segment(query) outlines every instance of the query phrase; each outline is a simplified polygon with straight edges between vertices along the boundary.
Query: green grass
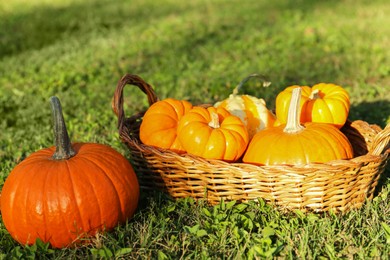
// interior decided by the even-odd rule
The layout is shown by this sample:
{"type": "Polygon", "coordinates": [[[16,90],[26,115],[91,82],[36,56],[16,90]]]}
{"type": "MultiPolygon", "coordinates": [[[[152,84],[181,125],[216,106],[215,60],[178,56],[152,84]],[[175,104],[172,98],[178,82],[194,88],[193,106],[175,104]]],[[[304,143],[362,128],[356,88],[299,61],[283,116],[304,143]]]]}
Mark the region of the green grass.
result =
{"type": "MultiPolygon", "coordinates": [[[[168,0],[138,0],[134,1],[82,0],[51,1],[47,0],[14,0],[0,2],[0,186],[16,165],[32,152],[53,144],[49,97],[56,94],[61,100],[72,141],[107,143],[128,157],[128,152],[119,140],[115,116],[111,109],[111,101],[117,81],[126,73],[137,74],[153,85],[159,98],[171,97],[189,100],[195,104],[210,103],[225,98],[242,78],[254,72],[266,75],[273,83],[268,89],[260,88],[256,81],[249,82],[245,91],[250,94],[265,98],[268,108],[274,108],[275,95],[287,86],[295,84],[314,84],[320,82],[333,82],[345,87],[350,93],[352,106],[350,120],[360,119],[385,127],[390,121],[390,67],[389,63],[390,7],[387,1],[281,1],[202,0],[190,1],[168,0]]],[[[190,199],[172,201],[166,195],[158,193],[143,193],[137,213],[129,222],[112,232],[96,237],[92,245],[71,249],[54,250],[42,243],[26,247],[19,245],[13,240],[0,221],[0,259],[23,258],[53,259],[58,258],[157,258],[161,259],[194,258],[229,258],[346,259],[386,258],[390,253],[390,203],[388,194],[390,189],[388,169],[382,180],[375,198],[361,209],[351,211],[344,215],[328,214],[303,214],[299,212],[283,213],[261,201],[244,204],[223,203],[214,207],[195,203],[190,199]]],[[[127,86],[125,90],[125,111],[129,116],[148,107],[146,97],[138,89],[127,86]]]]}

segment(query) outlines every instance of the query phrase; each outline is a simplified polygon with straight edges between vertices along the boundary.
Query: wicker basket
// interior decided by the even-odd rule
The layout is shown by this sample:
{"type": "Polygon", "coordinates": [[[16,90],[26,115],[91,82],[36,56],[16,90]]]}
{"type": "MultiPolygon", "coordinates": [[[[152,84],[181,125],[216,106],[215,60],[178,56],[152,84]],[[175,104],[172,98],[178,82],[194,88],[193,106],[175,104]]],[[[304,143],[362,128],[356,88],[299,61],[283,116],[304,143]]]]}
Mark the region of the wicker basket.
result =
{"type": "Polygon", "coordinates": [[[139,129],[144,111],[129,117],[125,117],[123,106],[123,90],[126,84],[136,86],[146,94],[150,105],[159,100],[151,86],[138,76],[127,74],[119,80],[113,99],[113,109],[118,118],[118,127],[121,140],[126,144],[130,151],[132,164],[139,178],[141,189],[152,190],[161,190],[168,193],[174,198],[192,197],[196,199],[204,199],[210,204],[218,204],[221,199],[227,200],[236,200],[242,202],[262,198],[268,202],[289,210],[298,209],[305,211],[323,212],[332,209],[336,211],[344,211],[359,207],[368,199],[372,199],[379,177],[384,170],[390,154],[390,124],[383,130],[378,126],[369,124],[363,121],[347,122],[345,126],[341,129],[351,142],[354,149],[355,158],[348,160],[338,160],[327,163],[320,163],[298,166],[279,165],[275,166],[258,166],[242,163],[228,163],[218,160],[207,160],[186,154],[179,155],[171,151],[157,148],[142,144],[139,139],[139,129]]]}

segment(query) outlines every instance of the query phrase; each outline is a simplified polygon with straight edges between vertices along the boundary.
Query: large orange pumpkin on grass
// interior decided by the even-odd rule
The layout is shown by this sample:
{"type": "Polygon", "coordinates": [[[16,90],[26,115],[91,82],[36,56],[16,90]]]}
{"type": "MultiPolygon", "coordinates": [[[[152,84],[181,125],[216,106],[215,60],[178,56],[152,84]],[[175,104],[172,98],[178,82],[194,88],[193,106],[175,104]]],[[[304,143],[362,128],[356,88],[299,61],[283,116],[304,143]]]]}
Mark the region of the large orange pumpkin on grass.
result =
{"type": "Polygon", "coordinates": [[[133,169],[128,160],[115,150],[105,145],[93,143],[71,143],[64,123],[60,104],[58,98],[54,97],[51,100],[55,130],[56,146],[40,150],[30,155],[13,169],[6,180],[1,193],[1,207],[2,217],[5,226],[13,238],[23,245],[31,245],[38,239],[49,243],[56,248],[66,247],[82,241],[86,242],[88,238],[101,231],[109,231],[132,216],[137,208],[139,196],[139,185],[133,169]]]}
{"type": "Polygon", "coordinates": [[[276,109],[277,124],[283,124],[287,122],[288,111],[293,89],[300,87],[302,90],[302,97],[300,103],[301,114],[300,115],[300,119],[302,123],[309,122],[317,122],[333,124],[338,128],[341,128],[345,123],[348,117],[350,106],[349,96],[346,90],[339,85],[324,83],[320,83],[310,87],[306,86],[292,86],[288,87],[279,93],[276,99],[276,109]]]}
{"type": "Polygon", "coordinates": [[[209,159],[219,159],[231,162],[238,160],[241,157],[245,150],[249,141],[248,133],[246,127],[239,118],[233,115],[224,108],[206,107],[195,106],[180,119],[178,127],[178,137],[185,150],[189,153],[194,155],[209,159]]]}
{"type": "Polygon", "coordinates": [[[331,124],[310,122],[300,125],[299,112],[300,100],[302,88],[297,87],[293,91],[287,121],[287,123],[279,126],[266,129],[256,134],[251,141],[243,158],[243,162],[261,165],[271,165],[280,164],[301,165],[311,163],[323,163],[338,159],[349,159],[353,157],[353,152],[351,144],[344,134],[337,128],[331,124]]]}
{"type": "Polygon", "coordinates": [[[177,136],[177,125],[180,118],[192,108],[192,104],[190,102],[183,100],[177,100],[172,98],[168,98],[163,100],[158,101],[149,107],[144,116],[140,128],[140,139],[144,144],[171,150],[180,153],[185,152],[177,136]]]}

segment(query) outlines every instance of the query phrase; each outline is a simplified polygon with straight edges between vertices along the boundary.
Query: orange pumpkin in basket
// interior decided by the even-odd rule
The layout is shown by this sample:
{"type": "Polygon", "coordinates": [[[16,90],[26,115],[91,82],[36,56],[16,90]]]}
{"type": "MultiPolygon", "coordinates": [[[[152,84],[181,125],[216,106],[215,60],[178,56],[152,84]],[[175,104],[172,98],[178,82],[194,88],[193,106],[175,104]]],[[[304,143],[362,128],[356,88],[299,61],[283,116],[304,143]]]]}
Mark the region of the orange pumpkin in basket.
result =
{"type": "Polygon", "coordinates": [[[180,141],[184,148],[188,153],[209,159],[219,159],[232,162],[237,160],[241,157],[245,150],[249,141],[248,133],[246,128],[241,120],[223,108],[208,107],[207,108],[196,106],[183,116],[179,122],[178,129],[178,136],[180,141]]]}
{"type": "Polygon", "coordinates": [[[343,133],[337,128],[331,124],[310,122],[303,125],[300,124],[299,115],[299,107],[302,88],[297,87],[293,91],[286,124],[266,129],[256,134],[251,141],[243,158],[243,162],[261,165],[288,164],[295,165],[299,165],[311,163],[324,163],[332,160],[341,159],[349,159],[353,157],[353,150],[349,141],[343,133]]]}
{"type": "Polygon", "coordinates": [[[88,242],[87,238],[94,236],[97,232],[111,230],[119,224],[124,222],[133,215],[138,205],[139,191],[139,186],[137,178],[129,161],[119,153],[110,147],[102,144],[92,143],[71,143],[62,116],[60,104],[58,98],[53,98],[52,101],[56,143],[55,147],[46,148],[31,154],[13,169],[5,181],[1,195],[1,209],[3,222],[12,237],[23,245],[30,245],[35,243],[38,238],[44,242],[50,243],[52,247],[59,248],[70,246],[75,243],[88,242]]]}
{"type": "Polygon", "coordinates": [[[332,124],[338,128],[341,128],[345,123],[348,117],[350,106],[349,96],[346,90],[340,86],[333,84],[320,83],[310,87],[306,86],[291,86],[279,93],[276,99],[276,109],[277,124],[283,124],[287,122],[288,111],[293,89],[300,87],[302,90],[302,95],[300,103],[301,112],[300,117],[300,123],[311,122],[315,122],[328,123],[332,124]]]}
{"type": "Polygon", "coordinates": [[[149,107],[144,116],[140,128],[140,139],[144,144],[148,145],[172,150],[178,153],[182,153],[185,152],[177,136],[177,129],[178,123],[182,116],[188,112],[193,107],[190,102],[183,100],[178,100],[169,98],[156,102],[149,107]]]}

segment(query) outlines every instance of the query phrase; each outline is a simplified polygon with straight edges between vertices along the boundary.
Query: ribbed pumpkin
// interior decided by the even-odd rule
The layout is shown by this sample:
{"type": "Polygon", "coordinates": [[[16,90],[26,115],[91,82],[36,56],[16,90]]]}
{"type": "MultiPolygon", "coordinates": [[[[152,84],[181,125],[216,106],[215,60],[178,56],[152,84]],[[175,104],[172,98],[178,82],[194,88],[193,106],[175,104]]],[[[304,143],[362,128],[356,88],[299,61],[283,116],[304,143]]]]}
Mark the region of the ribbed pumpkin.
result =
{"type": "MultiPolygon", "coordinates": [[[[232,95],[231,93],[227,99],[215,103],[214,106],[217,107],[222,107],[226,109],[234,115],[239,117],[247,128],[248,129],[249,139],[250,139],[259,131],[265,128],[273,125],[276,119],[274,114],[266,107],[266,103],[264,99],[255,97],[250,95],[239,95],[238,93],[246,81],[247,82],[250,78],[257,77],[265,78],[257,74],[253,74],[242,80],[238,86],[234,89],[232,95]]],[[[270,83],[265,80],[263,86],[268,86],[270,83]]]]}
{"type": "Polygon", "coordinates": [[[124,222],[133,215],[138,205],[139,193],[139,183],[131,165],[120,153],[106,145],[91,143],[70,143],[58,98],[52,97],[51,101],[53,112],[56,146],[34,152],[14,168],[7,178],[3,187],[1,197],[1,207],[2,217],[5,226],[13,238],[23,245],[35,243],[38,238],[44,242],[48,242],[55,248],[67,247],[80,242],[86,243],[89,237],[101,231],[109,231],[119,224],[124,222]]]}
{"type": "Polygon", "coordinates": [[[311,163],[324,163],[332,160],[341,159],[348,159],[353,157],[353,152],[351,144],[344,134],[337,128],[331,124],[310,122],[303,125],[300,124],[299,115],[299,107],[302,88],[298,87],[293,90],[286,124],[271,128],[266,129],[256,134],[251,141],[243,158],[243,162],[261,165],[267,165],[284,164],[299,165],[311,163]]]}
{"type": "Polygon", "coordinates": [[[300,119],[302,123],[309,122],[314,122],[329,123],[334,125],[338,128],[341,128],[345,123],[348,117],[350,106],[349,96],[346,90],[340,86],[333,84],[320,83],[311,87],[307,86],[293,86],[288,87],[279,93],[276,99],[276,110],[277,124],[283,124],[287,122],[288,110],[293,89],[300,87],[302,90],[302,96],[300,104],[301,114],[300,119]]]}
{"type": "Polygon", "coordinates": [[[140,128],[140,139],[144,144],[171,150],[180,153],[185,152],[177,137],[177,125],[180,118],[192,108],[192,104],[190,102],[183,100],[178,100],[170,98],[165,99],[155,103],[148,108],[142,120],[140,128]]]}
{"type": "Polygon", "coordinates": [[[223,108],[208,107],[208,108],[196,106],[180,119],[178,127],[178,137],[184,148],[188,153],[208,159],[219,159],[231,162],[238,160],[244,152],[248,144],[248,134],[246,128],[240,119],[223,108]]]}

